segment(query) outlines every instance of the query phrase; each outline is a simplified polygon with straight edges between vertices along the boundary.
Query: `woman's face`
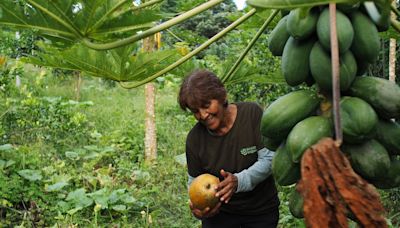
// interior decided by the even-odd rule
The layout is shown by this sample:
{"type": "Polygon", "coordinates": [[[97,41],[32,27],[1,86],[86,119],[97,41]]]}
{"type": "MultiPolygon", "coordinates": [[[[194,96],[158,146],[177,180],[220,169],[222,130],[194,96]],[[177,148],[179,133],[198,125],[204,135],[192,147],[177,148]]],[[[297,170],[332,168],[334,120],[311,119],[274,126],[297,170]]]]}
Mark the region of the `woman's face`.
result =
{"type": "Polygon", "coordinates": [[[211,99],[209,103],[197,109],[193,109],[191,110],[195,117],[198,121],[209,129],[213,131],[217,130],[222,127],[223,120],[224,116],[224,109],[223,104],[221,104],[218,100],[214,99],[211,99]]]}

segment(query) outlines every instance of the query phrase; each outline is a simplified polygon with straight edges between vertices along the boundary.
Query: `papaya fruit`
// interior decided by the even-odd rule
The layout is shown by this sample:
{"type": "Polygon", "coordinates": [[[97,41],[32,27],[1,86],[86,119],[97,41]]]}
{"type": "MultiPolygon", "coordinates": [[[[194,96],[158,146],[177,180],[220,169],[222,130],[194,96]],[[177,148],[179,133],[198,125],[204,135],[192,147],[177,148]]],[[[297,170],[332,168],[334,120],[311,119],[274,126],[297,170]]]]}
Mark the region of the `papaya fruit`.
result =
{"type": "Polygon", "coordinates": [[[389,170],[391,161],[388,153],[386,149],[379,142],[374,139],[365,141],[361,144],[354,145],[344,144],[341,149],[345,153],[349,155],[351,165],[355,172],[357,173],[365,179],[370,180],[380,180],[386,175],[389,170]]]}
{"type": "Polygon", "coordinates": [[[343,138],[346,143],[353,144],[360,143],[368,139],[372,138],[373,134],[375,131],[378,121],[377,115],[372,107],[366,102],[359,98],[346,96],[341,98],[340,104],[341,124],[343,132],[343,138]]]}
{"type": "Polygon", "coordinates": [[[354,37],[353,42],[350,49],[353,53],[358,61],[364,61],[370,63],[374,62],[377,58],[379,54],[380,46],[380,40],[377,28],[371,20],[365,15],[358,11],[354,11],[350,16],[352,26],[354,30],[354,37]]]}
{"type": "Polygon", "coordinates": [[[287,31],[294,39],[299,40],[303,40],[308,38],[315,32],[316,26],[318,19],[319,13],[317,8],[298,8],[291,10],[288,16],[287,23],[287,31]]]}
{"type": "Polygon", "coordinates": [[[293,188],[291,194],[290,192],[289,201],[289,210],[292,215],[296,218],[300,218],[298,219],[304,218],[304,214],[303,209],[304,200],[302,196],[296,189],[297,188],[293,188]]]}
{"type": "Polygon", "coordinates": [[[400,155],[400,124],[397,123],[391,120],[379,120],[377,124],[376,132],[375,137],[388,151],[390,155],[400,155]]]}
{"type": "Polygon", "coordinates": [[[361,98],[372,106],[378,115],[380,117],[384,119],[399,118],[400,116],[400,88],[397,84],[386,79],[376,77],[366,76],[361,77],[356,77],[352,85],[349,90],[349,94],[352,96],[361,98]]]}
{"type": "MultiPolygon", "coordinates": [[[[353,41],[354,33],[353,27],[349,18],[344,14],[338,10],[336,14],[337,38],[338,38],[339,54],[346,52],[350,47],[353,41]]],[[[319,41],[324,49],[329,52],[331,48],[330,43],[330,30],[329,13],[329,9],[325,8],[321,13],[318,20],[316,29],[319,41]]]]}
{"type": "Polygon", "coordinates": [[[281,56],[283,52],[286,43],[290,36],[290,35],[287,31],[286,26],[287,20],[287,16],[284,16],[277,24],[271,32],[268,39],[268,47],[271,52],[274,56],[281,56]]]}
{"type": "Polygon", "coordinates": [[[313,39],[309,39],[301,41],[297,40],[292,37],[290,37],[287,42],[285,46],[283,51],[281,65],[282,73],[288,85],[295,86],[307,81],[307,77],[311,77],[310,73],[310,69],[309,56],[315,40],[313,39]]]}
{"type": "Polygon", "coordinates": [[[316,143],[321,139],[325,137],[332,137],[333,133],[331,121],[327,118],[320,116],[311,116],[297,123],[290,132],[287,138],[287,147],[291,155],[292,161],[297,163],[300,162],[302,156],[306,149],[307,149],[316,143]]]}
{"type": "MultiPolygon", "coordinates": [[[[316,42],[313,47],[310,54],[310,66],[311,74],[314,79],[319,87],[323,90],[328,91],[332,91],[332,75],[331,58],[329,53],[324,50],[319,42],[316,42]]],[[[357,64],[355,59],[351,52],[347,51],[340,56],[340,70],[339,74],[340,80],[340,90],[344,91],[348,90],[356,75],[357,71],[357,64]]]]}
{"type": "Polygon", "coordinates": [[[380,189],[389,189],[393,188],[400,187],[400,161],[398,160],[393,159],[392,161],[391,159],[390,167],[389,171],[381,178],[376,180],[371,180],[370,182],[376,187],[380,189]]]}
{"type": "Polygon", "coordinates": [[[275,180],[279,185],[283,186],[287,186],[295,183],[299,180],[301,175],[300,172],[300,167],[299,163],[296,163],[292,162],[291,156],[284,143],[277,149],[277,150],[274,157],[272,161],[272,174],[275,180]]]}
{"type": "Polygon", "coordinates": [[[309,116],[316,111],[317,108],[321,99],[316,93],[310,90],[299,90],[287,94],[279,98],[269,105],[264,111],[261,122],[261,132],[263,136],[268,137],[272,139],[279,140],[283,140],[287,135],[295,124],[309,116]]]}

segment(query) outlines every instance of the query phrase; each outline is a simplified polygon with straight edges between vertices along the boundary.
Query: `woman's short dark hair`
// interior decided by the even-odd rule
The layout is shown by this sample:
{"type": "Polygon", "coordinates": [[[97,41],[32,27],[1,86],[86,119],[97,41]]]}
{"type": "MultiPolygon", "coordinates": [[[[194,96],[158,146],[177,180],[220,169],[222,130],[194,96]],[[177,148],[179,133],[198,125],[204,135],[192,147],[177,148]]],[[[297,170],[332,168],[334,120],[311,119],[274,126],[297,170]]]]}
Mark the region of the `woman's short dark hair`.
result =
{"type": "Polygon", "coordinates": [[[220,79],[213,73],[209,71],[205,70],[196,70],[188,75],[184,80],[181,85],[179,93],[178,100],[180,106],[183,110],[190,109],[190,110],[197,109],[203,107],[208,104],[210,100],[215,99],[224,104],[226,100],[227,93],[225,88],[220,79]]]}

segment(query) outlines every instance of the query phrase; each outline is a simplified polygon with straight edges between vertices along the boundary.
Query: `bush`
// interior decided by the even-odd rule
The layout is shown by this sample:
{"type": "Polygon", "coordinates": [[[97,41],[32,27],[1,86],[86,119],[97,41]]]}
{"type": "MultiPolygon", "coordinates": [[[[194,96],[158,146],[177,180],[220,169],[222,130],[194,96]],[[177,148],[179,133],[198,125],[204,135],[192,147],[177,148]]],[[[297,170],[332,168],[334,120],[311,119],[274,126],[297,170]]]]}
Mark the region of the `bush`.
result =
{"type": "Polygon", "coordinates": [[[56,97],[32,97],[28,96],[21,99],[10,100],[7,102],[8,112],[5,113],[2,119],[3,133],[0,143],[27,144],[37,141],[45,141],[57,145],[70,145],[76,143],[85,144],[88,140],[91,127],[90,122],[86,119],[86,115],[76,110],[81,107],[90,105],[90,102],[77,102],[56,97]]]}

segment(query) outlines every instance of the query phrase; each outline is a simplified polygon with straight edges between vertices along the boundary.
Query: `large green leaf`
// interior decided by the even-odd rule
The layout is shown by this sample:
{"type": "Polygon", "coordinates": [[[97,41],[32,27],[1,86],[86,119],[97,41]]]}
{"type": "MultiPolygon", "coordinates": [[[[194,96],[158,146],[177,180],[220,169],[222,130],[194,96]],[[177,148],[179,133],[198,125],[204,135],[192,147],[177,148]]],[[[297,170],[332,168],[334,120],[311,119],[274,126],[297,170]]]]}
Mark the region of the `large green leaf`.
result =
{"type": "Polygon", "coordinates": [[[25,58],[21,60],[37,65],[65,69],[80,71],[91,76],[105,78],[121,82],[134,81],[140,81],[156,73],[177,59],[177,54],[175,50],[169,50],[157,51],[149,53],[142,53],[137,45],[131,45],[105,51],[100,51],[94,50],[82,45],[77,44],[68,49],[62,50],[43,44],[38,45],[43,48],[44,52],[39,52],[37,57],[25,58]]]}
{"type": "Polygon", "coordinates": [[[134,7],[131,0],[64,0],[60,1],[38,0],[26,0],[26,4],[19,1],[4,0],[0,2],[0,26],[12,27],[21,29],[32,29],[44,34],[64,40],[78,41],[83,38],[88,38],[98,40],[106,40],[116,35],[121,36],[129,36],[137,32],[152,26],[154,22],[161,19],[161,14],[156,10],[151,10],[143,9],[134,11],[130,8],[134,7]]]}
{"type": "Polygon", "coordinates": [[[323,5],[331,3],[353,3],[360,2],[360,0],[247,0],[247,4],[254,7],[263,8],[287,9],[297,8],[300,7],[308,7],[312,6],[323,5]]]}

